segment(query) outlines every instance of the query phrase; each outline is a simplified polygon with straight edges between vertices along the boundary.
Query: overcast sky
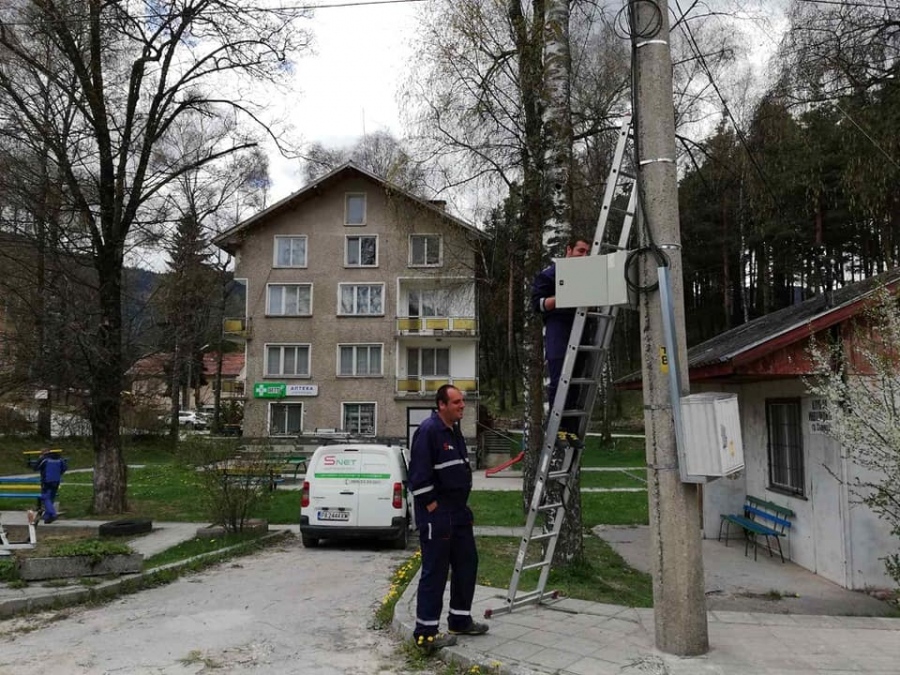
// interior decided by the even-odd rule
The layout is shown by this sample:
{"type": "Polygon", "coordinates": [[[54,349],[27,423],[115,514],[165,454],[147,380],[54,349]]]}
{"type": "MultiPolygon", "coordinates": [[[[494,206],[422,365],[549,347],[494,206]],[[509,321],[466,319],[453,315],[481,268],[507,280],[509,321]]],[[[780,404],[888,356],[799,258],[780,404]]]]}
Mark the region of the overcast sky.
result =
{"type": "MultiPolygon", "coordinates": [[[[295,98],[286,102],[296,134],[305,143],[317,141],[329,146],[349,144],[364,134],[386,129],[402,137],[396,98],[397,89],[405,72],[415,23],[414,17],[421,3],[409,2],[393,4],[348,6],[317,9],[309,25],[314,34],[315,54],[302,56],[295,65],[295,98]]],[[[270,157],[272,185],[270,204],[302,187],[298,162],[285,160],[275,153],[270,157]]],[[[345,0],[322,0],[322,4],[336,4],[345,0]]]]}

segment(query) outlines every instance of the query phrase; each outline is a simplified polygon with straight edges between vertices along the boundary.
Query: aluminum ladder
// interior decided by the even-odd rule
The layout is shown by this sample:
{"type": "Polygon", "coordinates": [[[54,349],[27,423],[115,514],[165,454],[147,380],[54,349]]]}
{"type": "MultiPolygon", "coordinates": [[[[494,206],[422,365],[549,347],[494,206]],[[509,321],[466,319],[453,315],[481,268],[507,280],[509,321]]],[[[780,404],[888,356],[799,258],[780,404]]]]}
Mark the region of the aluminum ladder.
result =
{"type": "MultiPolygon", "coordinates": [[[[502,607],[485,610],[485,617],[508,613],[521,606],[557,599],[557,591],[545,591],[555,549],[580,466],[585,438],[612,338],[618,307],[578,307],[576,311],[557,391],[547,420],[532,500],[527,514],[525,532],[521,541],[505,602],[502,607]],[[541,569],[536,590],[519,593],[519,583],[523,572],[541,569]],[[526,564],[527,549],[534,543],[543,544],[541,560],[526,564]],[[574,435],[561,429],[578,430],[574,435]],[[561,487],[561,498],[547,493],[559,493],[561,487]],[[538,527],[538,517],[544,518],[538,527]]],[[[622,169],[634,155],[626,151],[634,145],[631,116],[622,121],[590,255],[626,250],[637,211],[638,195],[636,173],[628,174],[622,169]],[[622,213],[621,229],[616,233],[610,222],[610,213],[622,213]],[[615,206],[627,200],[627,207],[615,206]]]]}

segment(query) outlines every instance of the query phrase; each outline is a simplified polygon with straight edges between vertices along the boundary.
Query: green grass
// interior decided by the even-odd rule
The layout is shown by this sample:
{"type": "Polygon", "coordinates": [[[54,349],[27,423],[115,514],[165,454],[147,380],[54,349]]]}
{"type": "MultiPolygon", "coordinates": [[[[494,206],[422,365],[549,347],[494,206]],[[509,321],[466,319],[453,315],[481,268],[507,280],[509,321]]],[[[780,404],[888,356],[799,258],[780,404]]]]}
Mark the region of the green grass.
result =
{"type": "Polygon", "coordinates": [[[254,532],[228,534],[217,538],[196,538],[182,542],[175,546],[145,559],[143,565],[145,570],[191,558],[195,556],[226,548],[235,545],[258,539],[260,535],[254,532]]]}
{"type": "MultiPolygon", "coordinates": [[[[584,542],[584,557],[582,561],[564,567],[551,569],[546,589],[558,590],[568,597],[604,603],[638,607],[652,607],[652,582],[649,575],[633,569],[605,542],[593,536],[586,536],[584,542]]],[[[478,583],[500,589],[508,588],[512,573],[513,563],[518,552],[519,542],[518,538],[496,537],[477,537],[477,544],[479,556],[478,583]]],[[[521,575],[519,588],[523,593],[536,588],[539,570],[531,570],[521,575]]],[[[526,563],[531,562],[540,554],[539,547],[535,545],[526,558],[526,563]]]]}
{"type": "MultiPolygon", "coordinates": [[[[44,447],[60,448],[67,459],[70,469],[91,468],[94,462],[94,453],[89,439],[80,438],[56,440],[49,442],[33,437],[3,436],[0,452],[0,475],[4,476],[29,473],[23,452],[38,450],[44,447]]],[[[166,436],[149,436],[141,439],[123,437],[123,453],[128,464],[150,464],[169,463],[178,458],[178,450],[166,436]]]]}
{"type": "MultiPolygon", "coordinates": [[[[647,496],[646,491],[635,493],[582,493],[582,515],[584,527],[589,528],[599,524],[649,524],[647,496]]],[[[523,513],[521,491],[480,491],[470,494],[469,504],[475,515],[475,526],[523,526],[526,518],[523,513]]]]}
{"type": "Polygon", "coordinates": [[[628,472],[616,471],[582,471],[580,475],[582,488],[618,488],[622,487],[635,488],[646,488],[646,480],[641,480],[641,477],[645,478],[647,472],[642,469],[633,469],[628,472]]]}
{"type": "Polygon", "coordinates": [[[602,443],[600,438],[589,436],[585,442],[585,448],[582,459],[582,466],[593,467],[641,467],[646,466],[645,440],[641,438],[614,438],[608,443],[602,443]]]}

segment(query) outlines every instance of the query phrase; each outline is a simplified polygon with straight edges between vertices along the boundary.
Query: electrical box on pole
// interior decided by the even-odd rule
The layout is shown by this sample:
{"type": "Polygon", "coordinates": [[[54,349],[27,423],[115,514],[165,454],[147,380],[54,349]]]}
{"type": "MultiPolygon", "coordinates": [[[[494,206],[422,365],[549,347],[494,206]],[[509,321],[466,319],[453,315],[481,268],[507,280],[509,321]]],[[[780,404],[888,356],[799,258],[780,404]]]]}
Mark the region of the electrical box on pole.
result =
{"type": "Polygon", "coordinates": [[[732,393],[696,393],[680,398],[683,433],[683,437],[678,444],[679,466],[682,482],[701,483],[736,473],[744,468],[744,458],[737,395],[732,393]]]}
{"type": "Polygon", "coordinates": [[[629,251],[624,250],[609,254],[555,259],[556,271],[556,307],[561,308],[584,307],[637,306],[637,296],[630,291],[626,279],[626,267],[629,251]]]}

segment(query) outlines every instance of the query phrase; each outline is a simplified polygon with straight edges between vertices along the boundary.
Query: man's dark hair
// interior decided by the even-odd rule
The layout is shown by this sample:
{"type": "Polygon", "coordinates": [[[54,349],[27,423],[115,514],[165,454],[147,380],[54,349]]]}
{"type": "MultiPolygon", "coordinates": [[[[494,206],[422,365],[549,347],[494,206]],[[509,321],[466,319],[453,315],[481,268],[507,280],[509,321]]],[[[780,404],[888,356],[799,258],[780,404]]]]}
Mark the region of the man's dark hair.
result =
{"type": "Polygon", "coordinates": [[[450,389],[457,389],[454,385],[450,384],[444,384],[438,389],[436,393],[435,401],[437,408],[442,403],[446,405],[449,403],[449,393],[448,393],[450,389]]]}
{"type": "Polygon", "coordinates": [[[566,248],[571,249],[575,248],[579,242],[583,242],[589,245],[592,245],[592,238],[587,236],[582,236],[577,234],[573,234],[566,242],[566,248]]]}

